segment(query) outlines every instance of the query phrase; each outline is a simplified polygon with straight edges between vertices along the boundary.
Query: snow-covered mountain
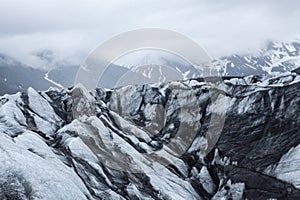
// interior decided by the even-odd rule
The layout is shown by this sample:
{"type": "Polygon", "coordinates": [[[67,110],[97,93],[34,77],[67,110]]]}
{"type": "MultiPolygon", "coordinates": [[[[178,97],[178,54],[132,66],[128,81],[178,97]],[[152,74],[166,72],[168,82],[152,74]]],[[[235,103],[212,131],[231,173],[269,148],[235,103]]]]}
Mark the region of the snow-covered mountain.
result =
{"type": "MultiPolygon", "coordinates": [[[[296,68],[300,67],[300,40],[294,40],[290,42],[269,42],[264,49],[261,49],[258,55],[250,54],[232,55],[219,58],[213,60],[213,64],[217,69],[220,76],[246,76],[253,75],[272,74],[276,73],[289,72],[296,68]]],[[[193,78],[201,76],[201,72],[196,71],[194,67],[190,65],[185,61],[174,56],[173,57],[157,54],[150,56],[146,55],[135,63],[136,67],[143,66],[149,63],[159,64],[163,67],[173,67],[174,71],[178,71],[180,75],[180,79],[186,79],[193,78]]],[[[149,70],[152,71],[149,67],[147,72],[144,68],[140,69],[143,73],[149,74],[149,70]]],[[[164,74],[160,74],[160,80],[167,79],[164,74]]]]}
{"type": "Polygon", "coordinates": [[[269,42],[265,49],[261,50],[259,55],[234,55],[220,58],[214,61],[215,66],[217,67],[222,76],[245,76],[250,75],[263,74],[280,73],[290,71],[300,66],[300,40],[296,40],[289,42],[269,42]]]}
{"type": "MultiPolygon", "coordinates": [[[[235,55],[227,56],[213,60],[213,64],[221,76],[241,76],[256,75],[280,73],[285,72],[289,72],[300,66],[300,40],[295,40],[290,42],[269,42],[265,49],[261,50],[259,55],[235,55]]],[[[7,93],[12,94],[20,91],[24,91],[30,86],[39,90],[47,90],[50,86],[61,87],[69,87],[73,86],[79,66],[69,66],[64,63],[61,64],[54,62],[57,66],[55,69],[52,65],[51,70],[39,69],[33,69],[10,57],[0,54],[0,96],[7,93]]],[[[151,56],[147,55],[141,59],[137,59],[132,65],[111,64],[102,77],[98,85],[99,87],[112,88],[117,85],[120,78],[125,74],[129,72],[130,77],[138,77],[141,83],[143,80],[145,83],[152,82],[170,80],[184,80],[203,76],[196,69],[185,61],[175,57],[171,57],[164,54],[156,54],[151,56]]],[[[46,53],[42,52],[43,59],[49,59],[46,53]]]]}
{"type": "Polygon", "coordinates": [[[130,86],[109,90],[99,88],[89,92],[79,85],[71,89],[59,89],[51,88],[43,93],[30,88],[25,92],[1,96],[0,102],[0,199],[168,199],[300,199],[300,136],[299,132],[300,124],[300,76],[294,73],[277,76],[250,76],[242,78],[228,78],[222,82],[204,82],[200,79],[135,86],[130,86]],[[220,126],[214,119],[226,119],[219,138],[206,132],[220,126]],[[155,162],[150,155],[157,152],[163,152],[155,162]],[[176,152],[181,150],[185,146],[189,147],[177,158],[176,152]],[[225,101],[211,101],[219,98],[225,101]],[[180,129],[184,134],[179,138],[180,129]],[[162,116],[160,109],[166,110],[162,116]],[[190,143],[185,143],[192,136],[190,143]],[[213,146],[215,137],[217,144],[213,146]],[[176,145],[171,145],[175,139],[176,145]]]}

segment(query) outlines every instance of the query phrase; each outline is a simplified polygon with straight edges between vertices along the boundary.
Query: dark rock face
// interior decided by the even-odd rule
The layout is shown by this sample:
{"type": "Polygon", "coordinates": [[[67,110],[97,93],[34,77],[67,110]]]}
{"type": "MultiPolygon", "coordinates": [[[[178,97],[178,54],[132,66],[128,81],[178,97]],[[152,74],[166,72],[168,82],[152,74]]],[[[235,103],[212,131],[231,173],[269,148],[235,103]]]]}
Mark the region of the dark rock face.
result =
{"type": "Polygon", "coordinates": [[[292,71],[293,72],[297,74],[300,75],[300,68],[298,68],[292,71]]]}
{"type": "Polygon", "coordinates": [[[61,90],[51,89],[45,92],[37,92],[31,88],[25,93],[0,97],[0,163],[0,197],[6,199],[181,199],[300,199],[300,164],[300,136],[299,132],[300,122],[300,77],[295,74],[288,74],[275,77],[263,77],[253,76],[242,78],[228,78],[222,83],[205,82],[201,79],[140,86],[130,86],[109,90],[99,89],[89,92],[79,85],[72,90],[61,90]],[[207,133],[219,125],[220,120],[214,119],[225,119],[220,136],[207,133]],[[71,91],[76,91],[75,97],[71,91]]]}

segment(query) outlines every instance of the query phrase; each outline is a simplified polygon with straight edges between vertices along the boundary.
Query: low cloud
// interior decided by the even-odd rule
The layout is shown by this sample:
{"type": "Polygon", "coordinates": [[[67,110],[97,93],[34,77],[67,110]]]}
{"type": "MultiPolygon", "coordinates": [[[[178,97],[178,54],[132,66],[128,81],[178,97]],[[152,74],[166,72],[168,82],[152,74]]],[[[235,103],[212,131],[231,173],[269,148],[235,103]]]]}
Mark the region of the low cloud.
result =
{"type": "Polygon", "coordinates": [[[240,53],[255,52],[265,44],[267,40],[287,41],[300,37],[300,29],[298,20],[300,16],[298,9],[300,5],[300,1],[242,1],[232,0],[224,1],[210,0],[200,1],[196,0],[184,1],[160,1],[156,0],[146,1],[133,0],[119,1],[99,1],[95,0],[81,1],[77,0],[71,1],[48,0],[42,1],[26,0],[28,1],[3,0],[0,7],[0,53],[7,54],[31,66],[47,68],[36,52],[49,51],[54,52],[56,59],[75,64],[80,63],[97,45],[116,34],[134,29],[149,27],[165,28],[177,31],[188,36],[204,47],[213,58],[234,53],[240,53]]]}

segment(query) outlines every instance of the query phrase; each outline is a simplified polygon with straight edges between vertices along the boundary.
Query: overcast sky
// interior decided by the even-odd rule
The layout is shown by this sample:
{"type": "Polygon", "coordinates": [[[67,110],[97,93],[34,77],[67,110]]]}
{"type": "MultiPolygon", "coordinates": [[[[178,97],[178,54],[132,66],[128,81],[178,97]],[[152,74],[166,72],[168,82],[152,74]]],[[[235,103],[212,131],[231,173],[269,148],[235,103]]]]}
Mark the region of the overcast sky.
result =
{"type": "Polygon", "coordinates": [[[14,57],[23,62],[36,67],[40,65],[38,58],[35,54],[46,49],[54,52],[53,57],[75,63],[80,63],[88,54],[92,50],[102,42],[117,34],[139,28],[150,27],[170,29],[186,35],[204,47],[213,58],[234,53],[240,53],[255,52],[264,45],[267,40],[274,40],[287,41],[300,37],[300,1],[296,0],[276,1],[266,1],[254,0],[250,1],[234,0],[204,0],[148,0],[87,0],[83,1],[75,0],[70,1],[54,0],[0,0],[0,52],[14,57]]]}

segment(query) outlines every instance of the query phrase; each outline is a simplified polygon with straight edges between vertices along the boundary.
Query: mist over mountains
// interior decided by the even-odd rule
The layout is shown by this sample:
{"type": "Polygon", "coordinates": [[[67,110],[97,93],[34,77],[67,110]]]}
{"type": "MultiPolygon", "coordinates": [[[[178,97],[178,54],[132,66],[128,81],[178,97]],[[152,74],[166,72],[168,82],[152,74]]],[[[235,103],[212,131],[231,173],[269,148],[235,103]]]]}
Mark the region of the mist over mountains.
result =
{"type": "MultiPolygon", "coordinates": [[[[300,63],[299,59],[300,55],[300,40],[295,40],[289,43],[275,42],[269,42],[266,48],[261,51],[259,55],[234,55],[222,57],[218,59],[213,60],[213,64],[217,69],[221,76],[238,76],[259,75],[289,72],[298,67],[300,63]]],[[[45,90],[51,87],[72,87],[74,83],[79,66],[70,66],[60,62],[55,63],[56,67],[49,70],[33,68],[24,64],[23,63],[3,54],[0,54],[0,94],[2,95],[7,93],[12,94],[20,91],[24,91],[30,86],[38,90],[45,90]]],[[[112,64],[107,70],[98,84],[99,87],[112,88],[120,78],[126,73],[133,71],[131,67],[137,67],[139,64],[144,65],[144,62],[135,63],[137,66],[128,66],[112,64]]],[[[160,56],[156,57],[157,63],[163,66],[170,66],[182,76],[177,79],[184,79],[195,78],[201,76],[196,69],[187,64],[164,58],[160,56]]],[[[39,56],[46,60],[51,60],[53,55],[44,52],[40,52],[39,56]]],[[[164,74],[161,74],[160,69],[154,69],[152,76],[161,76],[159,80],[164,80],[164,74]]],[[[141,67],[139,70],[133,73],[142,73],[150,75],[147,68],[145,72],[141,67]]]]}
{"type": "Polygon", "coordinates": [[[0,165],[0,199],[142,199],[172,199],[176,200],[197,199],[300,199],[299,165],[300,155],[299,121],[300,55],[300,41],[296,40],[290,43],[271,42],[259,55],[233,55],[212,60],[222,79],[204,80],[192,66],[178,61],[157,57],[159,65],[143,67],[143,62],[130,66],[113,64],[107,69],[95,90],[88,91],[80,84],[74,86],[75,79],[79,66],[68,66],[58,63],[58,67],[47,70],[33,68],[3,54],[0,55],[0,150],[0,161],[6,165],[0,165]],[[114,88],[116,84],[127,73],[143,75],[145,83],[155,77],[161,83],[133,85],[114,88]],[[179,75],[176,80],[165,82],[166,78],[163,67],[172,66],[179,75]],[[216,130],[224,117],[224,124],[218,137],[208,130],[216,130]],[[159,163],[151,159],[154,155],[159,156],[159,163]],[[182,154],[176,158],[177,149],[182,149],[182,154]],[[195,137],[189,138],[192,133],[195,137]],[[180,132],[185,133],[179,137],[180,132]]]}

